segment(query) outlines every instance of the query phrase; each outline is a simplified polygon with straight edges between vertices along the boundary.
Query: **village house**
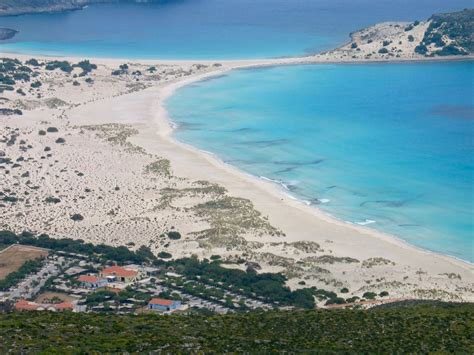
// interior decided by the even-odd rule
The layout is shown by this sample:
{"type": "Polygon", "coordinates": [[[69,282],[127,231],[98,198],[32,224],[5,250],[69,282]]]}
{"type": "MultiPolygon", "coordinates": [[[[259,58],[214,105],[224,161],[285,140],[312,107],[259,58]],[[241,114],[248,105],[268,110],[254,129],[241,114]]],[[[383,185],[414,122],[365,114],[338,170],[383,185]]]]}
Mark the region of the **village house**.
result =
{"type": "Polygon", "coordinates": [[[173,311],[178,309],[182,306],[180,301],[161,299],[162,298],[152,298],[149,302],[147,307],[151,310],[166,312],[173,311]]]}
{"type": "Polygon", "coordinates": [[[107,279],[89,275],[82,275],[77,278],[77,279],[81,284],[81,286],[88,288],[94,289],[107,286],[107,279]]]}
{"type": "Polygon", "coordinates": [[[129,283],[134,282],[138,280],[143,277],[141,272],[139,270],[135,270],[118,266],[114,266],[105,268],[99,273],[100,277],[105,278],[110,282],[120,282],[129,283]]]}
{"type": "Polygon", "coordinates": [[[18,311],[42,311],[44,310],[56,312],[67,311],[73,311],[74,307],[72,303],[67,302],[63,302],[56,304],[41,304],[34,302],[27,301],[22,299],[15,303],[14,308],[18,311]]]}

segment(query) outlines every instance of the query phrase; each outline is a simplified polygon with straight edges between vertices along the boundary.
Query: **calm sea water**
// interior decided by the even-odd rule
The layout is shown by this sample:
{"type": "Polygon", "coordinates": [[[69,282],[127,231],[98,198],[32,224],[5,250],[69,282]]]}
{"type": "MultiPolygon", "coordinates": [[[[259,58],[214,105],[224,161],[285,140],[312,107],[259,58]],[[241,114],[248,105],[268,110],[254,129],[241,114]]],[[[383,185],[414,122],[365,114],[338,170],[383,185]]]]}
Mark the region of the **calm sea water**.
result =
{"type": "Polygon", "coordinates": [[[9,27],[21,31],[15,38],[0,45],[0,50],[39,54],[115,57],[127,58],[226,59],[276,57],[309,53],[329,49],[346,41],[350,32],[380,21],[425,19],[435,12],[459,10],[473,5],[471,0],[283,0],[164,0],[159,3],[149,4],[112,4],[91,6],[81,11],[0,18],[0,27],[9,27]]]}
{"type": "Polygon", "coordinates": [[[184,88],[168,100],[167,105],[173,120],[179,124],[176,138],[205,150],[216,152],[220,158],[250,173],[280,182],[285,186],[290,194],[317,206],[343,220],[366,225],[398,236],[414,245],[473,261],[474,212],[474,115],[473,62],[458,63],[346,65],[311,65],[235,71],[227,76],[206,81],[184,88]]]}

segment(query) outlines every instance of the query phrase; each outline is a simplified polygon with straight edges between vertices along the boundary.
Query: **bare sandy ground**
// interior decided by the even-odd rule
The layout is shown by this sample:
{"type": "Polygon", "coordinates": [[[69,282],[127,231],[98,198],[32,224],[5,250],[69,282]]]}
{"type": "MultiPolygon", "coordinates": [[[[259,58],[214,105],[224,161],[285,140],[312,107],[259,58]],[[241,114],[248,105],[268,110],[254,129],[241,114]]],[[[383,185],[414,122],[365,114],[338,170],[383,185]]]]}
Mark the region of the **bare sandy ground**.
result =
{"type": "MultiPolygon", "coordinates": [[[[11,92],[2,95],[10,100],[5,106],[23,108],[24,116],[0,117],[2,142],[0,149],[18,165],[15,169],[11,164],[0,171],[4,196],[14,192],[19,199],[15,203],[3,202],[0,228],[18,231],[25,229],[47,233],[54,237],[68,236],[94,242],[135,247],[146,245],[156,252],[166,250],[176,257],[194,255],[205,258],[218,253],[234,267],[244,268],[250,265],[262,271],[283,272],[289,279],[288,284],[292,287],[314,286],[338,292],[343,287],[349,288],[349,295],[361,296],[365,291],[388,291],[392,297],[473,301],[474,266],[465,262],[415,248],[393,237],[362,227],[342,222],[287,196],[276,185],[245,174],[219,160],[214,156],[174,140],[172,136],[173,129],[163,103],[178,88],[214,75],[222,75],[235,68],[269,65],[322,62],[367,61],[361,57],[354,58],[342,47],[333,54],[328,53],[315,57],[263,60],[214,62],[172,61],[127,61],[130,67],[127,75],[111,76],[110,72],[125,61],[106,59],[92,59],[100,67],[91,74],[94,84],[71,85],[74,79],[57,71],[40,73],[45,85],[39,90],[20,99],[11,92]],[[181,240],[170,240],[165,234],[171,230],[178,230],[182,235],[181,240]],[[37,133],[55,126],[59,132],[37,133]],[[16,143],[6,145],[11,135],[16,135],[16,143]],[[79,214],[84,218],[80,221],[71,220],[73,214],[79,214]],[[158,70],[152,74],[146,72],[151,64],[158,70]],[[65,142],[57,144],[57,138],[63,138],[65,142]],[[133,75],[137,70],[143,74],[133,75]]],[[[374,55],[370,61],[403,60],[417,59],[409,56],[378,58],[374,55]]]]}

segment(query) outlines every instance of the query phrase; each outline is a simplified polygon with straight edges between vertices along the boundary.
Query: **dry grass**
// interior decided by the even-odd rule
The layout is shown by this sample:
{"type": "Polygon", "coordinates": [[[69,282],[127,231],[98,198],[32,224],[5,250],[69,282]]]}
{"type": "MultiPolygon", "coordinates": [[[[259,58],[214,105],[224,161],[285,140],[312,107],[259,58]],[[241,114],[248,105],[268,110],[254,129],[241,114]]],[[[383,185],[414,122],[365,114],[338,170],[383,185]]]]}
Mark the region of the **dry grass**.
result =
{"type": "Polygon", "coordinates": [[[68,295],[63,293],[55,292],[44,292],[37,296],[37,297],[34,302],[41,303],[54,303],[50,301],[59,300],[63,302],[71,302],[77,300],[77,298],[68,295]]]}
{"type": "Polygon", "coordinates": [[[48,255],[48,250],[27,246],[19,245],[15,245],[0,252],[0,280],[4,279],[7,275],[19,269],[26,261],[36,259],[40,257],[48,255]]]}

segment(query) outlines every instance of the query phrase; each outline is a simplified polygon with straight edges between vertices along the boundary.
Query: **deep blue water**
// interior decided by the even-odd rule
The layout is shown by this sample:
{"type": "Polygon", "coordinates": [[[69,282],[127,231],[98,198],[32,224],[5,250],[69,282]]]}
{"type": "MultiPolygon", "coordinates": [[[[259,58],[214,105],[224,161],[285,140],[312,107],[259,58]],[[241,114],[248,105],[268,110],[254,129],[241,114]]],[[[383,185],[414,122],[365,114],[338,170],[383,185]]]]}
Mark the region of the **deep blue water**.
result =
{"type": "Polygon", "coordinates": [[[396,235],[412,244],[474,262],[473,242],[474,232],[473,212],[474,208],[474,115],[473,62],[448,63],[345,65],[310,65],[234,71],[226,76],[198,83],[180,90],[166,102],[172,118],[180,125],[175,137],[203,149],[217,153],[220,158],[250,173],[281,182],[287,186],[290,194],[313,204],[341,219],[355,223],[373,222],[369,226],[396,235]]]}
{"type": "Polygon", "coordinates": [[[435,12],[460,10],[473,5],[471,0],[266,0],[169,0],[151,4],[112,4],[91,6],[83,10],[52,14],[40,14],[0,18],[0,27],[9,27],[21,31],[14,39],[2,43],[0,50],[39,54],[139,58],[206,59],[228,59],[276,57],[309,53],[329,49],[346,41],[350,32],[381,21],[425,19],[435,12]]]}

